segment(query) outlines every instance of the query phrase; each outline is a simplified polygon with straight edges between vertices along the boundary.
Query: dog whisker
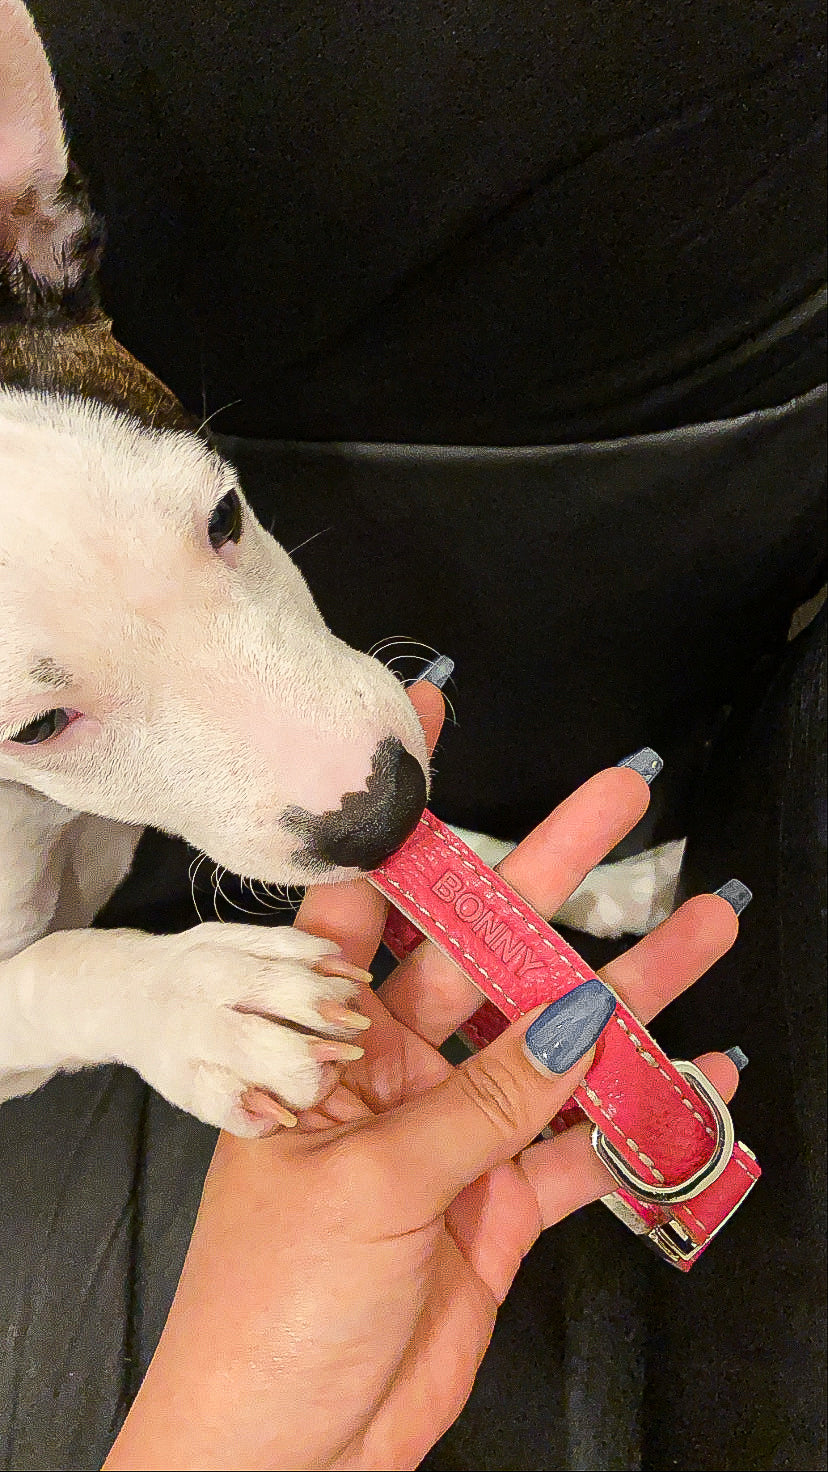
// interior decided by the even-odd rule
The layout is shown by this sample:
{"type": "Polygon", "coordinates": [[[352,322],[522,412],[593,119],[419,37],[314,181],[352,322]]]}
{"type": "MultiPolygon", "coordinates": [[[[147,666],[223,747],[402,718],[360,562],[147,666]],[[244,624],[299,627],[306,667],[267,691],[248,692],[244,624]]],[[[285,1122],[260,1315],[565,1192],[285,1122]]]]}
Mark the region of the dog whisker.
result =
{"type": "Polygon", "coordinates": [[[421,655],[401,652],[392,656],[395,660],[411,660],[418,661],[421,659],[421,655]]]}
{"type": "Polygon", "coordinates": [[[248,877],[245,881],[252,899],[261,906],[264,911],[276,913],[290,907],[289,903],[286,898],[274,904],[269,903],[258,890],[263,889],[270,895],[268,887],[259,881],[255,881],[248,877]],[[254,889],[254,884],[259,887],[254,889]]]}
{"type": "Polygon", "coordinates": [[[270,897],[280,902],[275,908],[290,908],[294,913],[298,911],[301,901],[291,898],[289,885],[279,885],[273,886],[262,883],[261,887],[270,897]]]}
{"type": "Polygon", "coordinates": [[[255,898],[265,911],[276,913],[284,912],[286,910],[293,910],[293,904],[285,897],[280,897],[276,899],[275,903],[270,903],[265,899],[263,895],[256,893],[255,898]]]}
{"type": "Polygon", "coordinates": [[[406,636],[395,635],[379,639],[367,652],[374,657],[378,657],[379,652],[395,645],[401,645],[416,646],[436,656],[440,652],[423,641],[406,636]]]}
{"type": "Polygon", "coordinates": [[[224,923],[220,914],[217,903],[217,897],[219,890],[219,882],[218,875],[219,865],[215,864],[211,878],[213,907],[216,919],[220,923],[224,923]]]}
{"type": "Polygon", "coordinates": [[[200,922],[204,924],[204,918],[200,910],[196,896],[196,880],[199,868],[207,859],[207,855],[202,852],[197,855],[195,859],[191,862],[189,870],[190,879],[191,893],[194,908],[200,922]]]}
{"type": "MultiPolygon", "coordinates": [[[[223,888],[221,881],[227,871],[225,869],[220,877],[216,878],[216,888],[218,893],[230,908],[242,914],[257,918],[261,916],[262,910],[273,908],[260,902],[260,909],[254,910],[240,904],[229,896],[223,888]]],[[[251,897],[259,903],[259,898],[251,889],[251,897]]],[[[241,877],[242,888],[247,881],[241,877]]]]}
{"type": "Polygon", "coordinates": [[[428,649],[436,655],[437,651],[423,641],[407,635],[392,635],[388,636],[384,636],[380,639],[372,646],[372,650],[382,644],[389,643],[412,644],[419,645],[428,649]]]}
{"type": "MultiPolygon", "coordinates": [[[[395,652],[402,652],[398,641],[394,640],[389,640],[383,642],[371,651],[371,657],[381,659],[384,655],[390,651],[395,652]]],[[[410,648],[417,648],[413,643],[408,646],[410,648]]],[[[428,657],[429,651],[425,650],[425,657],[428,657]]],[[[419,657],[424,657],[423,653],[420,653],[419,657]]]]}
{"type": "MultiPolygon", "coordinates": [[[[420,661],[421,655],[405,652],[398,652],[383,660],[387,667],[400,681],[407,688],[418,681],[414,678],[405,676],[396,669],[395,665],[402,661],[420,661]]],[[[413,644],[420,641],[408,640],[389,640],[384,645],[374,646],[370,652],[374,658],[378,658],[391,647],[393,643],[402,642],[413,644]]],[[[456,710],[451,699],[443,689],[443,696],[449,715],[450,720],[453,725],[457,726],[456,710]]],[[[431,647],[424,644],[420,646],[431,651],[431,647]]]]}
{"type": "Polygon", "coordinates": [[[202,411],[205,421],[207,416],[206,370],[204,349],[203,343],[200,352],[201,387],[202,407],[202,411]]]}
{"type": "Polygon", "coordinates": [[[311,535],[288,551],[288,555],[292,557],[297,552],[305,547],[314,540],[332,530],[333,528],[330,526],[311,535]]]}
{"type": "Polygon", "coordinates": [[[220,406],[211,413],[203,418],[195,433],[199,435],[214,418],[228,408],[236,405],[242,402],[238,397],[236,400],[228,402],[220,406]]]}

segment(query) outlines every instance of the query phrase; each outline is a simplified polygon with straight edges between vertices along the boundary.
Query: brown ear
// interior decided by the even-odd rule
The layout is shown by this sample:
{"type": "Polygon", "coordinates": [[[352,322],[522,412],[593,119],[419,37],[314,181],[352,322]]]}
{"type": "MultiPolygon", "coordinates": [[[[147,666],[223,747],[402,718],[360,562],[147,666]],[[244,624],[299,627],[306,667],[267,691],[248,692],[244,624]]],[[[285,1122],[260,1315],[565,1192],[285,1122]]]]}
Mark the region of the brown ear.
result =
{"type": "Polygon", "coordinates": [[[60,106],[46,55],[30,14],[20,0],[0,0],[0,318],[30,317],[77,294],[96,263],[98,236],[83,187],[68,163],[60,106]]]}

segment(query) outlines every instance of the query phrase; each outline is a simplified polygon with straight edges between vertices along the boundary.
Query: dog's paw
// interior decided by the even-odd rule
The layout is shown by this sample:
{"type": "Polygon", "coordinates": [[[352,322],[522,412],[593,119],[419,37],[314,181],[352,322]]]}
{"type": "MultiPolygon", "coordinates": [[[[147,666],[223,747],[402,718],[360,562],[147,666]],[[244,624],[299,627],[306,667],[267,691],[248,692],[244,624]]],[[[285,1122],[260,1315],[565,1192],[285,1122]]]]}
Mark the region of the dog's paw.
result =
{"type": "Polygon", "coordinates": [[[349,1005],[366,975],[346,962],[332,943],[291,928],[205,923],[179,935],[148,938],[152,950],[143,954],[139,1013],[131,1013],[142,1036],[131,1044],[129,1062],[170,1101],[204,1121],[239,1135],[255,1136],[272,1127],[282,1105],[283,1123],[292,1122],[287,1111],[308,1109],[334,1088],[343,1062],[362,1056],[354,1041],[369,1023],[349,1005]]]}

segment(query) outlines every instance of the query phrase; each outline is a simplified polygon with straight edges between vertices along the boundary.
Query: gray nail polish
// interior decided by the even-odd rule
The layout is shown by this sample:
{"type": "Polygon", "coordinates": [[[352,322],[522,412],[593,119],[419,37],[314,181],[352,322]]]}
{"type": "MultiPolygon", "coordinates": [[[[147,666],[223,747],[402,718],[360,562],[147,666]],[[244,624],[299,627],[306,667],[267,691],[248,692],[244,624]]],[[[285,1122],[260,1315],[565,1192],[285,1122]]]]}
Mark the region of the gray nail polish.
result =
{"type": "Polygon", "coordinates": [[[627,767],[639,773],[649,785],[662,771],[664,764],[663,760],[652,748],[644,747],[616,764],[620,767],[627,767]]]}
{"type": "Polygon", "coordinates": [[[748,1057],[738,1045],[725,1050],[725,1055],[733,1062],[739,1072],[741,1072],[747,1066],[749,1061],[748,1057]]]}
{"type": "Polygon", "coordinates": [[[731,906],[738,917],[750,903],[753,897],[752,891],[738,879],[730,879],[713,893],[726,900],[731,906]]]}
{"type": "Polygon", "coordinates": [[[551,1005],[532,1023],[525,1036],[525,1045],[532,1059],[552,1074],[564,1074],[595,1043],[614,1012],[616,1004],[614,995],[596,978],[590,978],[551,1005]]]}
{"type": "Polygon", "coordinates": [[[428,663],[416,677],[415,682],[427,681],[439,689],[443,688],[451,676],[455,668],[454,661],[448,656],[438,655],[435,659],[428,663]]]}

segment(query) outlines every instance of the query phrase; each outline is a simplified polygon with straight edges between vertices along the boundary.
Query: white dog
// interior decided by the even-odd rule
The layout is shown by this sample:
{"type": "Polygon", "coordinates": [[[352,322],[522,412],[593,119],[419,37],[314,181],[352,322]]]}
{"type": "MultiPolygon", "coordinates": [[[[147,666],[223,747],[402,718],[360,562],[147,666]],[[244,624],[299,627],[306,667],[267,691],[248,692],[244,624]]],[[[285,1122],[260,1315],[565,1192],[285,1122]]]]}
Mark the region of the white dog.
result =
{"type": "Polygon", "coordinates": [[[168,390],[114,341],[95,294],[99,233],[81,182],[68,164],[59,105],[45,55],[28,13],[19,0],[0,0],[0,1097],[34,1089],[57,1070],[117,1060],[131,1065],[168,1098],[206,1121],[246,1134],[261,1128],[240,1103],[248,1085],[267,1088],[292,1108],[306,1108],[331,1086],[331,1062],[357,1052],[342,1040],[360,1024],[342,1008],[355,987],[330,944],[289,929],[207,924],[175,937],[84,929],[129,868],[142,825],[177,834],[236,872],[279,884],[348,877],[374,866],[412,831],[426,802],[428,765],[422,729],[400,683],[383,664],[344,645],[328,631],[299,572],[246,506],[232,467],[213,450],[168,390]]]}
{"type": "MultiPolygon", "coordinates": [[[[400,684],[383,664],[346,646],[328,631],[298,570],[247,507],[232,467],[217,454],[172,394],[115,341],[95,291],[100,234],[81,180],[68,162],[57,95],[39,38],[21,0],[0,0],[0,1100],[35,1089],[56,1071],[118,1060],[135,1068],[168,1099],[206,1121],[248,1135],[263,1127],[244,1107],[247,1088],[258,1085],[292,1108],[306,1108],[332,1086],[335,1062],[358,1053],[346,1040],[360,1023],[344,1006],[355,984],[329,944],[290,929],[206,924],[172,937],[85,928],[128,870],[144,824],[178,835],[220,864],[269,884],[335,880],[372,868],[413,830],[427,798],[428,769],[422,729],[400,684]]],[[[593,880],[571,917],[584,924],[604,886],[593,880]]],[[[650,870],[638,879],[649,920],[653,888],[650,870]]]]}

